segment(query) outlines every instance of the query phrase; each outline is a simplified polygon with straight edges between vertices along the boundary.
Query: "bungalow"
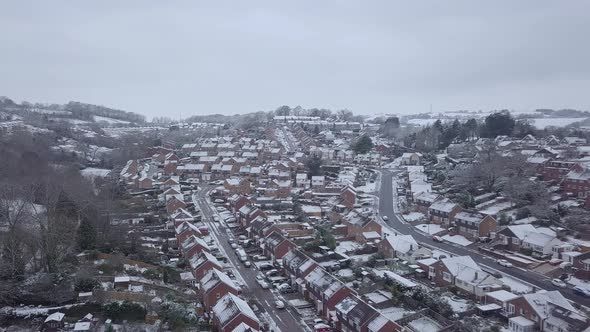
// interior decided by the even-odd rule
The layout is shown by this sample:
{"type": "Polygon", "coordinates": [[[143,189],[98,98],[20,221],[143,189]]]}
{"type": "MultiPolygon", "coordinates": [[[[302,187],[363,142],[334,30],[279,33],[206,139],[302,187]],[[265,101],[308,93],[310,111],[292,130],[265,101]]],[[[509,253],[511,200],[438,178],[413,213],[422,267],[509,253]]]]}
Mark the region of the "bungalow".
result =
{"type": "Polygon", "coordinates": [[[430,257],[432,253],[428,248],[420,247],[413,237],[410,235],[388,235],[376,245],[378,249],[386,258],[392,258],[396,257],[414,263],[418,260],[430,257]]]}
{"type": "Polygon", "coordinates": [[[533,233],[527,233],[522,241],[521,247],[532,250],[532,255],[538,257],[545,257],[553,255],[557,256],[557,251],[553,249],[559,246],[564,243],[553,235],[551,235],[539,232],[535,232],[533,233]]]}
{"type": "Polygon", "coordinates": [[[239,295],[240,289],[226,274],[216,269],[210,269],[201,280],[199,284],[199,290],[206,310],[209,310],[223,297],[229,293],[235,295],[239,295]]]}
{"type": "Polygon", "coordinates": [[[487,293],[485,297],[485,304],[496,304],[501,308],[499,314],[506,317],[511,317],[515,314],[514,309],[515,311],[514,305],[509,305],[509,302],[516,299],[521,296],[504,290],[499,290],[487,293]]]}
{"type": "Polygon", "coordinates": [[[439,260],[429,266],[429,277],[438,287],[455,285],[455,280],[457,276],[459,276],[462,271],[468,269],[468,273],[473,273],[476,271],[484,272],[481,269],[470,256],[454,256],[456,257],[444,258],[439,260]]]}
{"type": "Polygon", "coordinates": [[[239,326],[245,325],[257,332],[260,328],[260,323],[252,308],[243,300],[237,296],[231,293],[228,293],[219,300],[217,302],[212,308],[213,320],[213,324],[219,332],[233,332],[239,326]]]}
{"type": "Polygon", "coordinates": [[[209,270],[214,269],[222,270],[223,268],[222,264],[212,255],[208,251],[204,251],[199,254],[192,257],[189,261],[190,266],[194,276],[196,280],[201,280],[209,270]]]}
{"type": "Polygon", "coordinates": [[[444,225],[448,227],[453,223],[457,214],[462,210],[461,206],[447,199],[443,199],[432,203],[428,209],[429,218],[432,223],[444,225]]]}
{"type": "Polygon", "coordinates": [[[465,236],[467,239],[476,240],[483,237],[490,237],[491,233],[494,232],[497,226],[497,221],[490,215],[485,216],[477,212],[467,211],[461,211],[455,215],[455,224],[459,235],[465,236]]]}
{"type": "Polygon", "coordinates": [[[558,291],[548,291],[522,295],[522,296],[509,301],[508,306],[515,315],[509,319],[509,329],[516,332],[536,330],[553,332],[564,331],[581,331],[588,327],[588,318],[573,307],[571,303],[558,291]]]}
{"type": "Polygon", "coordinates": [[[496,240],[498,240],[499,244],[506,247],[508,249],[514,251],[520,250],[523,241],[527,235],[533,233],[537,233],[537,229],[530,224],[523,224],[521,225],[510,225],[503,228],[496,233],[496,240]]]}

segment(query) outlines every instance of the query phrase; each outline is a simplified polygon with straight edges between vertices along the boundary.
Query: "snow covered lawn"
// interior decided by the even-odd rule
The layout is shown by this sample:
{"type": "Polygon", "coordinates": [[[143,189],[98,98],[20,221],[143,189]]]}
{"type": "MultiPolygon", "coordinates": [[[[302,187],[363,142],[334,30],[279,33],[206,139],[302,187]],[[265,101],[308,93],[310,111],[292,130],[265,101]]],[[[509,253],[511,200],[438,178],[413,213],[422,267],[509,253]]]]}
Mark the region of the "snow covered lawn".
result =
{"type": "Polygon", "coordinates": [[[472,305],[471,305],[470,301],[463,299],[457,298],[453,299],[452,297],[448,296],[442,296],[442,300],[443,298],[452,308],[455,313],[460,313],[468,311],[472,305]]]}
{"type": "Polygon", "coordinates": [[[464,236],[458,235],[450,236],[452,235],[446,235],[442,237],[443,240],[454,243],[464,246],[468,246],[472,244],[473,242],[470,241],[465,238],[464,236]]]}
{"type": "Polygon", "coordinates": [[[352,252],[361,248],[362,248],[362,245],[354,241],[341,241],[337,246],[334,252],[346,254],[349,252],[352,252]]]}
{"type": "Polygon", "coordinates": [[[422,213],[418,212],[410,212],[412,213],[402,215],[405,220],[409,222],[412,222],[424,219],[425,217],[426,216],[422,213]]]}
{"type": "Polygon", "coordinates": [[[363,186],[360,186],[355,189],[362,191],[366,193],[370,193],[378,191],[377,190],[377,183],[376,181],[372,183],[368,182],[363,186]]]}
{"type": "Polygon", "coordinates": [[[506,285],[510,287],[512,293],[519,294],[525,294],[530,293],[534,290],[533,289],[532,287],[517,280],[506,276],[503,277],[499,279],[506,285]]]}
{"type": "Polygon", "coordinates": [[[435,224],[420,224],[415,226],[417,229],[430,235],[433,235],[445,230],[444,228],[439,225],[435,224]]]}

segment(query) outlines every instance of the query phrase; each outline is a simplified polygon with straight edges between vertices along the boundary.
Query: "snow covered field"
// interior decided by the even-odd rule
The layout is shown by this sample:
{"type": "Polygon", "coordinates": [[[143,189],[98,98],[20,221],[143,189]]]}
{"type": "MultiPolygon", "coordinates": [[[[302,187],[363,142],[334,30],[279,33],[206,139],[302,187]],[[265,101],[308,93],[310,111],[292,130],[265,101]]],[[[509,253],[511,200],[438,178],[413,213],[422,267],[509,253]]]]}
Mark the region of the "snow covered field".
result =
{"type": "Polygon", "coordinates": [[[433,235],[445,230],[445,229],[440,226],[441,225],[433,224],[420,224],[415,226],[417,229],[430,235],[433,235]]]}
{"type": "Polygon", "coordinates": [[[80,171],[80,172],[83,176],[88,178],[101,177],[105,177],[112,171],[108,169],[92,168],[87,168],[80,171]]]}
{"type": "Polygon", "coordinates": [[[443,240],[461,245],[462,246],[467,246],[472,244],[473,242],[470,241],[465,238],[464,236],[458,235],[450,236],[452,235],[446,235],[442,237],[443,240]]]}
{"type": "Polygon", "coordinates": [[[549,126],[562,127],[564,127],[575,122],[583,121],[584,120],[588,118],[541,118],[539,119],[530,119],[531,124],[538,129],[543,129],[549,126]]]}
{"type": "Polygon", "coordinates": [[[94,121],[99,122],[106,122],[110,124],[128,124],[131,122],[127,121],[121,120],[105,117],[99,116],[94,116],[94,121]]]}

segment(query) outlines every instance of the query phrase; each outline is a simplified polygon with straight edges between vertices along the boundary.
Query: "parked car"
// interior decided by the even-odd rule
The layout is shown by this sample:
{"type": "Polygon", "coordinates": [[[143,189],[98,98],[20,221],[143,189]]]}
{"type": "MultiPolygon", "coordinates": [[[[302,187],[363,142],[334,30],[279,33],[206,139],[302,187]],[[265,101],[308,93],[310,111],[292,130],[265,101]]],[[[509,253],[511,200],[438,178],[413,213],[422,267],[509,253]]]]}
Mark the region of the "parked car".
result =
{"type": "Polygon", "coordinates": [[[382,218],[384,221],[388,221],[389,220],[388,216],[382,216],[382,218]]]}
{"type": "Polygon", "coordinates": [[[258,266],[258,269],[261,271],[268,271],[273,269],[275,267],[272,264],[268,263],[263,263],[258,266]]]}
{"type": "Polygon", "coordinates": [[[317,332],[328,332],[332,330],[330,326],[324,323],[319,323],[314,325],[314,331],[317,332]]]}
{"type": "Polygon", "coordinates": [[[504,259],[500,259],[496,262],[500,265],[508,268],[513,267],[513,264],[504,259]]]}
{"type": "Polygon", "coordinates": [[[590,290],[584,288],[580,286],[577,286],[573,288],[573,290],[575,294],[587,297],[590,297],[590,290]]]}
{"type": "Polygon", "coordinates": [[[213,216],[213,221],[215,222],[219,222],[220,221],[218,216],[213,216]]]}
{"type": "Polygon", "coordinates": [[[252,267],[251,266],[251,262],[249,261],[244,261],[244,266],[248,268],[252,267]]]}
{"type": "Polygon", "coordinates": [[[275,307],[278,309],[285,309],[285,304],[284,302],[280,300],[276,300],[275,303],[275,307]]]}
{"type": "Polygon", "coordinates": [[[279,275],[279,271],[275,269],[271,269],[271,270],[266,272],[265,274],[267,278],[277,276],[279,275]]]}
{"type": "Polygon", "coordinates": [[[436,242],[441,242],[442,244],[443,240],[440,236],[436,236],[436,235],[432,237],[432,240],[436,242]]]}
{"type": "Polygon", "coordinates": [[[563,280],[555,278],[554,280],[553,278],[551,282],[554,286],[562,288],[566,288],[567,286],[567,285],[563,280]]]}
{"type": "Polygon", "coordinates": [[[296,289],[292,288],[290,285],[286,284],[281,284],[278,288],[279,292],[282,293],[295,293],[296,291],[296,289]]]}
{"type": "Polygon", "coordinates": [[[231,243],[230,245],[232,249],[237,249],[238,247],[239,246],[235,243],[231,243]]]}

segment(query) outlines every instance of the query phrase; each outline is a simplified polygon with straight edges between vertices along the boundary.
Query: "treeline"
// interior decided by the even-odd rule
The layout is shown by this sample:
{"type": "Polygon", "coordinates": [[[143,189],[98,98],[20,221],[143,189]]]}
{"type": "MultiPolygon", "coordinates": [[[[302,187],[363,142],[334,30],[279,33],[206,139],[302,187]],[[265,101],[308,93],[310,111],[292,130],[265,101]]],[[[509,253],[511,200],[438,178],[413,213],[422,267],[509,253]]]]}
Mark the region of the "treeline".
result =
{"type": "MultiPolygon", "coordinates": [[[[503,135],[521,138],[529,134],[543,137],[548,135],[549,130],[538,130],[526,120],[517,120],[513,118],[509,111],[505,110],[488,115],[483,121],[472,119],[462,122],[457,119],[449,122],[445,122],[438,120],[431,125],[425,127],[420,130],[409,135],[404,138],[404,144],[409,147],[415,148],[427,152],[445,149],[454,142],[463,142],[481,138],[495,138],[503,135]]],[[[563,136],[563,131],[558,133],[563,136]]]]}
{"type": "Polygon", "coordinates": [[[25,101],[19,104],[6,97],[0,97],[0,111],[11,113],[24,113],[28,112],[37,113],[40,111],[52,111],[53,113],[47,115],[58,118],[72,118],[94,122],[94,116],[100,116],[135,123],[145,123],[145,116],[136,113],[110,108],[103,106],[95,105],[72,101],[64,105],[56,104],[52,104],[32,103],[25,101]]]}

